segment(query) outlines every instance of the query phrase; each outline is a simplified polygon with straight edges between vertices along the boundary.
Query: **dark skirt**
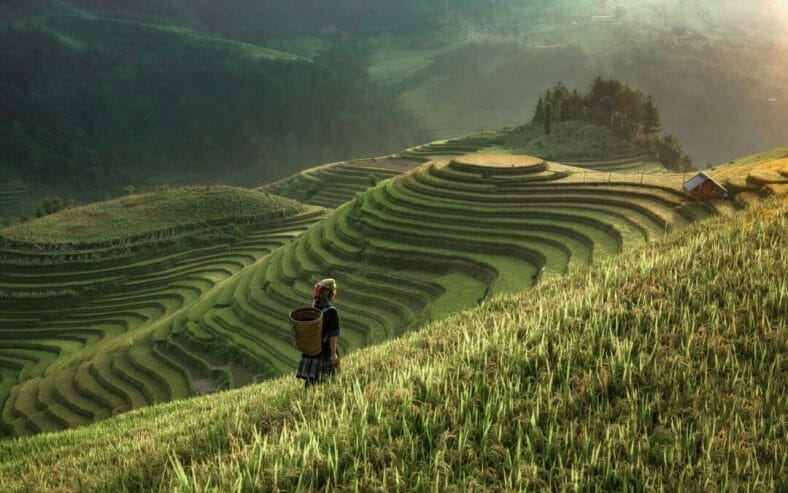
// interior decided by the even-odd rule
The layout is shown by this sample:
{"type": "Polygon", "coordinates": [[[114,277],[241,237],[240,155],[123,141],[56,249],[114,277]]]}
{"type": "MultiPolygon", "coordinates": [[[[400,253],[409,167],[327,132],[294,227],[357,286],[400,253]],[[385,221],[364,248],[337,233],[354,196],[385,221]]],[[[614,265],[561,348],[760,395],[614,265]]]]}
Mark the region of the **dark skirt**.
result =
{"type": "Polygon", "coordinates": [[[319,381],[325,376],[330,376],[335,374],[335,367],[331,362],[330,351],[323,351],[320,355],[314,356],[303,354],[302,355],[296,375],[297,378],[303,379],[314,382],[319,381]]]}

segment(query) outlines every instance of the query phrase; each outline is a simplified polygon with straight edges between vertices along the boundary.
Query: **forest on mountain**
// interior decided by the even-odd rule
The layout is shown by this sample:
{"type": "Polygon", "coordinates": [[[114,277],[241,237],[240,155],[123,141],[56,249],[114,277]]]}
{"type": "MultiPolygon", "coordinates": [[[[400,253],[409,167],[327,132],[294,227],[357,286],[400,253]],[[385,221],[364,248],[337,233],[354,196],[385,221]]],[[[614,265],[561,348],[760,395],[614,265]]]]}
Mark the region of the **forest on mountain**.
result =
{"type": "Polygon", "coordinates": [[[0,184],[20,182],[30,193],[7,217],[28,213],[50,192],[82,202],[121,194],[129,186],[147,190],[161,184],[225,183],[256,186],[320,163],[389,152],[433,140],[451,138],[528,121],[539,96],[559,81],[568,87],[585,87],[598,75],[642,89],[661,109],[660,141],[682,142],[681,161],[687,153],[700,167],[785,142],[788,119],[784,19],[787,11],[765,0],[744,4],[703,0],[697,2],[592,0],[522,2],[518,0],[366,0],[227,0],[145,0],[133,3],[117,0],[28,0],[0,3],[0,184]]]}
{"type": "MultiPolygon", "coordinates": [[[[357,35],[387,32],[400,32],[428,27],[449,14],[460,15],[480,21],[489,16],[492,2],[473,0],[302,0],[295,2],[291,0],[232,0],[228,2],[218,2],[207,0],[148,0],[131,3],[121,0],[69,0],[69,4],[97,15],[119,17],[141,21],[164,22],[186,26],[201,31],[248,42],[262,42],[271,38],[301,35],[357,35]]],[[[500,4],[515,3],[510,0],[498,0],[500,4]]]]}
{"type": "Polygon", "coordinates": [[[609,128],[629,141],[646,149],[668,169],[683,172],[694,168],[692,160],[688,155],[683,153],[679,142],[673,135],[659,136],[658,134],[662,127],[660,112],[651,96],[618,80],[607,80],[597,77],[591,85],[587,93],[581,93],[576,90],[571,91],[561,83],[546,91],[537,103],[532,122],[542,124],[545,134],[551,134],[554,122],[578,120],[596,123],[609,128]]]}
{"type": "Polygon", "coordinates": [[[184,169],[189,174],[211,166],[229,176],[255,174],[260,182],[301,168],[304,164],[370,153],[370,149],[397,148],[410,142],[408,119],[391,104],[392,95],[370,82],[363,66],[345,49],[324,50],[310,60],[268,52],[251,46],[218,41],[132,23],[64,18],[49,20],[47,24],[5,28],[0,33],[0,55],[4,65],[0,79],[0,158],[5,174],[43,185],[68,184],[87,194],[135,182],[150,172],[167,179],[168,172],[157,172],[157,168],[184,169]]]}

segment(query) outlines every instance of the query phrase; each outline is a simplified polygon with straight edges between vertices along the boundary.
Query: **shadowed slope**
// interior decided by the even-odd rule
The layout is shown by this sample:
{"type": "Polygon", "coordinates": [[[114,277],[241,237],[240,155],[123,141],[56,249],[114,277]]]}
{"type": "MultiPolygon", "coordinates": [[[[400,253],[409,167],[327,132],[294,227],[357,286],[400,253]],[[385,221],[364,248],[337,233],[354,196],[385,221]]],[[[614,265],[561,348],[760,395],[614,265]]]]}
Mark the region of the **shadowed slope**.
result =
{"type": "Polygon", "coordinates": [[[261,187],[260,190],[311,204],[329,208],[335,208],[352,199],[359,194],[374,186],[380,181],[396,176],[416,166],[421,161],[392,157],[380,157],[369,159],[363,159],[329,164],[308,169],[298,174],[261,187]]]}
{"type": "MultiPolygon", "coordinates": [[[[277,375],[293,371],[299,354],[291,345],[288,311],[311,302],[311,285],[319,278],[332,276],[342,285],[339,305],[343,318],[343,336],[339,342],[343,353],[402,333],[484,299],[492,293],[515,291],[534,284],[544,275],[560,275],[604,257],[657,239],[669,228],[683,225],[716,212],[714,205],[689,205],[680,189],[682,175],[651,177],[589,171],[522,156],[478,154],[429,163],[382,183],[338,209],[297,239],[241,274],[219,301],[203,301],[175,326],[177,334],[198,344],[232,353],[277,375]]],[[[731,205],[721,202],[715,206],[729,211],[731,205]]]]}
{"type": "Polygon", "coordinates": [[[786,205],[767,202],[732,216],[701,222],[644,249],[547,282],[533,290],[501,297],[409,336],[348,356],[340,379],[306,395],[292,377],[221,394],[149,408],[66,434],[44,435],[0,444],[0,482],[11,490],[70,489],[124,490],[141,487],[154,491],[221,489],[311,491],[317,489],[380,489],[402,491],[472,487],[481,490],[584,489],[708,489],[781,489],[784,466],[781,453],[788,391],[779,371],[786,344],[786,233],[786,205]]]}
{"type": "Polygon", "coordinates": [[[0,182],[0,227],[2,227],[16,221],[16,217],[23,209],[22,205],[25,201],[29,192],[29,187],[18,181],[8,181],[4,182],[0,182]]]}
{"type": "Polygon", "coordinates": [[[324,211],[260,192],[219,187],[177,190],[128,198],[66,211],[3,231],[4,243],[0,287],[3,293],[0,321],[0,365],[3,369],[0,390],[3,434],[19,435],[66,428],[84,424],[134,408],[251,382],[257,375],[232,359],[206,356],[201,350],[168,337],[173,317],[216,290],[230,277],[290,240],[320,218],[324,211]],[[78,226],[92,242],[72,242],[78,226]]]}
{"type": "Polygon", "coordinates": [[[61,213],[62,221],[48,219],[8,229],[20,238],[8,241],[0,285],[11,304],[0,317],[0,361],[5,433],[17,435],[81,425],[133,408],[258,381],[292,372],[299,356],[291,342],[288,312],[309,303],[314,280],[334,276],[341,285],[342,353],[388,339],[475,304],[495,293],[517,291],[547,277],[569,273],[604,257],[651,242],[668,230],[732,207],[730,203],[690,204],[680,190],[684,175],[638,175],[586,170],[529,157],[483,153],[428,162],[414,169],[415,162],[389,158],[334,164],[305,172],[292,180],[311,180],[325,185],[312,198],[335,188],[356,197],[323,218],[324,209],[306,209],[290,200],[247,190],[233,196],[227,188],[210,200],[192,200],[199,189],[170,193],[170,199],[183,192],[193,202],[127,199],[61,213]],[[150,215],[158,211],[161,217],[142,230],[101,227],[108,220],[131,221],[135,214],[150,215]],[[266,200],[257,217],[235,201],[243,197],[266,200]],[[84,227],[92,242],[69,244],[70,227],[84,227]],[[49,232],[49,241],[34,245],[21,241],[22,237],[49,232]],[[184,225],[171,225],[164,211],[177,211],[184,225]],[[364,182],[373,171],[380,180],[374,187],[364,182]]]}

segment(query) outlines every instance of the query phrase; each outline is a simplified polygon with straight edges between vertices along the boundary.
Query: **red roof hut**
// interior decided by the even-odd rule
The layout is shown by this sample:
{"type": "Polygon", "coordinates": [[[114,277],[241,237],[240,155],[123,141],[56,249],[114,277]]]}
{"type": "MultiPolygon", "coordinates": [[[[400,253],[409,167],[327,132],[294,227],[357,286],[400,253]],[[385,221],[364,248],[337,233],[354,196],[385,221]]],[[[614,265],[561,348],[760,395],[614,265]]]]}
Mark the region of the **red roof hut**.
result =
{"type": "Polygon", "coordinates": [[[727,190],[721,185],[702,171],[691,179],[685,182],[683,186],[686,192],[690,194],[691,198],[696,201],[720,198],[727,198],[728,194],[727,190]]]}

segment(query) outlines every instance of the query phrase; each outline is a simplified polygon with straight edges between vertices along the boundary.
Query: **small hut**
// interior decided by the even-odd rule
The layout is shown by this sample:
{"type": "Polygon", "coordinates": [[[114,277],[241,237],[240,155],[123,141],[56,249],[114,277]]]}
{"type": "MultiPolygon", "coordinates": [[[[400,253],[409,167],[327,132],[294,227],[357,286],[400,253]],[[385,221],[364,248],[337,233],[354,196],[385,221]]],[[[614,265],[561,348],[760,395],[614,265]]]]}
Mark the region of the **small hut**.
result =
{"type": "Polygon", "coordinates": [[[705,173],[701,171],[695,176],[683,184],[685,191],[690,194],[692,200],[697,201],[724,198],[728,198],[728,193],[725,188],[705,173]]]}

